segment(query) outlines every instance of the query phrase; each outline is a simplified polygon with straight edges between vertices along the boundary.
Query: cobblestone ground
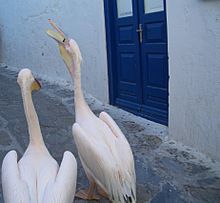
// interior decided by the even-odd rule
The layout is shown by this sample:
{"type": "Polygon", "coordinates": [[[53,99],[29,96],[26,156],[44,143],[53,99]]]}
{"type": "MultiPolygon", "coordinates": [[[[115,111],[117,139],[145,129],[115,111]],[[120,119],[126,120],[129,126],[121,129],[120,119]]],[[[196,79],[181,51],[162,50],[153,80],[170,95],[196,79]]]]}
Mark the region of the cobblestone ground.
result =
{"type": "MultiPolygon", "coordinates": [[[[220,164],[189,148],[178,144],[171,140],[166,140],[166,127],[158,125],[135,116],[124,111],[108,105],[103,105],[91,97],[87,97],[87,101],[92,109],[97,115],[103,110],[107,111],[116,121],[130,142],[135,158],[137,178],[137,203],[143,203],[147,202],[156,203],[184,203],[188,202],[197,203],[220,203],[220,164]]],[[[74,121],[73,92],[55,85],[53,85],[41,80],[42,87],[41,91],[34,93],[33,98],[34,102],[39,118],[43,136],[46,144],[53,157],[60,162],[64,151],[69,149],[78,158],[76,148],[71,133],[71,127],[74,121]]],[[[16,82],[17,73],[9,71],[7,67],[0,67],[0,157],[1,163],[6,153],[10,150],[15,149],[21,157],[28,144],[27,124],[25,120],[21,97],[20,90],[16,82]]],[[[78,179],[77,189],[87,186],[87,181],[81,165],[78,159],[78,179]]],[[[75,203],[85,203],[86,201],[76,199],[75,203]]],[[[101,198],[100,203],[106,203],[110,201],[101,198]]],[[[2,189],[0,192],[0,202],[3,202],[2,189]]]]}

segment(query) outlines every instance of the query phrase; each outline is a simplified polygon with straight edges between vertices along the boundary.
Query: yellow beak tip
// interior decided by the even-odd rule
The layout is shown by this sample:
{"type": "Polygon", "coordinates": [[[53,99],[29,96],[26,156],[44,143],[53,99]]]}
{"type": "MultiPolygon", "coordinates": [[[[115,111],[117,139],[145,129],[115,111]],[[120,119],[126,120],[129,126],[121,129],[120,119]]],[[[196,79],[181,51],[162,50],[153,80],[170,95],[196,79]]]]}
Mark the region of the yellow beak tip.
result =
{"type": "Polygon", "coordinates": [[[39,81],[36,79],[35,80],[32,84],[31,89],[33,91],[37,91],[41,89],[41,85],[39,81]]]}
{"type": "Polygon", "coordinates": [[[58,32],[54,32],[53,30],[48,29],[46,32],[48,36],[52,38],[58,42],[63,43],[64,39],[65,39],[64,36],[63,36],[59,33],[58,32]]]}

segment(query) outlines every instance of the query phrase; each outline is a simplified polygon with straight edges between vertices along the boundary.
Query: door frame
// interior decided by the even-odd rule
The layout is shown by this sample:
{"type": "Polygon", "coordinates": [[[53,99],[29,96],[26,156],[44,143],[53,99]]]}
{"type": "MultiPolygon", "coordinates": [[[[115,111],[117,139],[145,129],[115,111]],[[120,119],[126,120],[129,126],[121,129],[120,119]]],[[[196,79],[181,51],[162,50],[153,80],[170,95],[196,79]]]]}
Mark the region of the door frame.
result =
{"type": "Polygon", "coordinates": [[[111,105],[115,105],[115,100],[114,102],[115,94],[115,88],[114,75],[113,77],[114,71],[114,67],[116,66],[116,62],[114,59],[113,49],[115,44],[114,33],[114,20],[113,11],[114,13],[113,1],[111,0],[104,0],[104,13],[105,19],[106,35],[106,39],[107,57],[108,72],[109,98],[109,102],[111,105]]]}
{"type": "MultiPolygon", "coordinates": [[[[109,95],[109,102],[111,105],[115,105],[115,103],[114,99],[116,95],[115,96],[116,91],[117,93],[115,85],[116,83],[114,80],[114,73],[116,73],[116,58],[118,58],[114,55],[117,53],[113,51],[114,49],[115,44],[114,25],[114,15],[116,15],[114,9],[114,5],[113,0],[104,0],[104,14],[105,18],[106,38],[107,57],[108,75],[109,95]]],[[[168,122],[163,124],[168,126],[169,120],[169,77],[170,79],[169,72],[169,62],[168,43],[168,30],[167,17],[166,0],[164,0],[164,9],[166,21],[166,27],[167,35],[166,33],[167,43],[167,52],[168,62],[167,60],[168,66],[167,65],[168,70],[168,122]]],[[[147,118],[141,113],[137,113],[130,111],[131,112],[139,116],[147,118]]],[[[132,0],[133,3],[134,0],[132,0]]]]}

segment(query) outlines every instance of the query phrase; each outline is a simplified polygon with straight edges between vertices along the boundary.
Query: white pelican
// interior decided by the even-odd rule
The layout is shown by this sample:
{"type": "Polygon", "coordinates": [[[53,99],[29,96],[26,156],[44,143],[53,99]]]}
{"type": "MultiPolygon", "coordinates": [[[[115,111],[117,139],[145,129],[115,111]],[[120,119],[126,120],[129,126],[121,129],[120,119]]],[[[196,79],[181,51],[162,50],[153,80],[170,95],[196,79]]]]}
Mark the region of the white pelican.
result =
{"type": "Polygon", "coordinates": [[[107,194],[110,200],[115,203],[125,203],[129,202],[132,203],[136,202],[136,179],[133,155],[129,144],[127,140],[120,129],[111,117],[106,112],[102,112],[97,118],[90,109],[85,100],[83,94],[81,87],[81,71],[80,66],[82,59],[79,47],[73,39],[68,39],[62,31],[49,19],[50,24],[54,27],[57,32],[51,30],[47,30],[47,34],[58,42],[60,53],[74,81],[74,87],[75,109],[76,121],[73,125],[72,129],[74,138],[78,151],[80,159],[84,168],[90,184],[88,190],[80,190],[75,196],[85,199],[96,199],[95,189],[97,185],[99,194],[107,194]]]}
{"type": "Polygon", "coordinates": [[[64,154],[60,168],[54,158],[49,153],[44,143],[37,115],[33,103],[31,94],[32,90],[40,90],[40,85],[34,77],[29,69],[22,69],[18,75],[17,81],[20,86],[21,90],[25,113],[28,125],[28,129],[30,138],[30,142],[23,156],[17,164],[17,154],[14,150],[7,153],[3,161],[2,168],[2,182],[4,201],[6,203],[13,203],[17,202],[22,203],[72,203],[74,198],[76,183],[77,165],[73,154],[67,151],[64,154]]]}

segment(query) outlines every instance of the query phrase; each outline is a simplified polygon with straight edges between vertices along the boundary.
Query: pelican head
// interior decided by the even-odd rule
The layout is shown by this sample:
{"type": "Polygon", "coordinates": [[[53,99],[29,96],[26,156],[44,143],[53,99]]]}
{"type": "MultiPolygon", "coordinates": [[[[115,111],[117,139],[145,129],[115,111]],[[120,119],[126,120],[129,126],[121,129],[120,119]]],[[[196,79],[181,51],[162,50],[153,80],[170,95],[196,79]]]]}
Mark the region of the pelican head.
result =
{"type": "Polygon", "coordinates": [[[37,79],[34,78],[30,69],[22,69],[19,73],[17,79],[17,81],[19,85],[22,88],[20,89],[29,88],[27,89],[31,91],[35,90],[38,91],[41,87],[41,86],[37,79]]]}
{"type": "Polygon", "coordinates": [[[82,60],[82,58],[80,50],[75,40],[73,39],[69,39],[63,32],[51,19],[48,20],[51,25],[57,32],[53,32],[55,31],[49,29],[47,30],[47,34],[57,42],[58,44],[61,56],[63,59],[69,71],[74,74],[75,70],[80,67],[80,64],[82,60]]]}

